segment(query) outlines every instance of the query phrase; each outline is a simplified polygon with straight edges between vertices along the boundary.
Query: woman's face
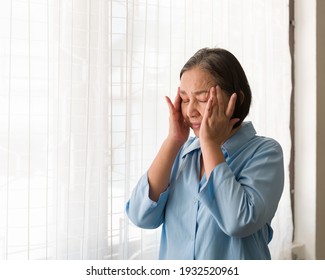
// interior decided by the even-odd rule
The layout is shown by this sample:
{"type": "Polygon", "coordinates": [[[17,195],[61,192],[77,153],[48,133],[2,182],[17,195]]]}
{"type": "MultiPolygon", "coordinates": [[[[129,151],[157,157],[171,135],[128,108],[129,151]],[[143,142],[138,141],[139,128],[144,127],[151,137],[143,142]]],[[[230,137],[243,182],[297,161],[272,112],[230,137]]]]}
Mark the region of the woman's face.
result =
{"type": "MultiPolygon", "coordinates": [[[[210,89],[216,86],[216,83],[212,75],[198,67],[195,67],[191,69],[184,72],[181,78],[180,85],[180,94],[182,101],[181,107],[183,116],[188,125],[193,129],[195,135],[199,138],[199,133],[201,124],[204,114],[206,106],[210,96],[210,89]]],[[[229,99],[223,91],[222,93],[227,105],[229,99]]]]}

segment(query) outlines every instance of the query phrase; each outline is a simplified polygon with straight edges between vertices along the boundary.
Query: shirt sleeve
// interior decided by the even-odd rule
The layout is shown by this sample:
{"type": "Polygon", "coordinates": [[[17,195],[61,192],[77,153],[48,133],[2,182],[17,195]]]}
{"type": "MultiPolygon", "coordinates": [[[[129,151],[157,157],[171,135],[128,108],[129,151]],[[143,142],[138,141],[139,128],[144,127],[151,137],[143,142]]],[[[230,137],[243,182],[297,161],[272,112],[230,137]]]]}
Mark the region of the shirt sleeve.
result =
{"type": "Polygon", "coordinates": [[[157,202],[153,201],[149,198],[149,185],[147,172],[139,179],[138,183],[133,191],[129,200],[126,205],[126,212],[130,220],[137,226],[142,228],[151,229],[159,227],[163,223],[164,219],[164,210],[167,200],[169,191],[168,187],[165,192],[161,193],[159,198],[157,202]]]}
{"type": "Polygon", "coordinates": [[[274,141],[268,141],[254,153],[238,173],[236,177],[231,169],[226,162],[220,164],[215,167],[199,194],[199,199],[208,209],[223,231],[229,236],[244,237],[253,234],[263,227],[265,224],[270,222],[274,215],[283,190],[284,180],[283,155],[280,145],[274,141]]]}

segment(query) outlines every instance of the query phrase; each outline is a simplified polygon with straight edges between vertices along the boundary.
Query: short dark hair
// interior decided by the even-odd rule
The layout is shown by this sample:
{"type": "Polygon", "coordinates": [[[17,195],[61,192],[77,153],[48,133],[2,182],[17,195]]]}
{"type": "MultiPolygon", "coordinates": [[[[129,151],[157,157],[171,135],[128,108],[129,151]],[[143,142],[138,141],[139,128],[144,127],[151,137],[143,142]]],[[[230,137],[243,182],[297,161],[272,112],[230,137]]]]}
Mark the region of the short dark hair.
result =
{"type": "Polygon", "coordinates": [[[236,106],[232,117],[241,119],[233,126],[235,127],[239,126],[248,114],[249,112],[251,101],[251,90],[245,73],[241,65],[235,56],[227,50],[220,48],[203,48],[196,52],[185,64],[181,70],[180,77],[181,78],[184,72],[198,66],[203,70],[208,72],[214,77],[215,81],[229,96],[236,92],[237,96],[236,106]],[[241,97],[242,94],[244,98],[241,97]]]}

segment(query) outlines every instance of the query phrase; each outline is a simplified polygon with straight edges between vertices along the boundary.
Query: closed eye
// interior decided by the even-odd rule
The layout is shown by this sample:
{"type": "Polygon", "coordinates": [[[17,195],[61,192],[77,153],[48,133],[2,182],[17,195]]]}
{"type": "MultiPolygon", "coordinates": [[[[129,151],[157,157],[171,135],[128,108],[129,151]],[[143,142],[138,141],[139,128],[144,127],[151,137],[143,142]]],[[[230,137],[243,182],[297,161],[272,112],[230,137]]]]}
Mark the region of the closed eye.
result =
{"type": "Polygon", "coordinates": [[[204,96],[205,97],[201,96],[203,97],[197,99],[198,102],[203,103],[204,103],[208,102],[209,98],[204,96]]]}
{"type": "MultiPolygon", "coordinates": [[[[190,102],[190,100],[188,99],[182,99],[182,103],[186,104],[190,102]]],[[[205,103],[209,100],[197,100],[197,102],[201,103],[205,103]]]]}

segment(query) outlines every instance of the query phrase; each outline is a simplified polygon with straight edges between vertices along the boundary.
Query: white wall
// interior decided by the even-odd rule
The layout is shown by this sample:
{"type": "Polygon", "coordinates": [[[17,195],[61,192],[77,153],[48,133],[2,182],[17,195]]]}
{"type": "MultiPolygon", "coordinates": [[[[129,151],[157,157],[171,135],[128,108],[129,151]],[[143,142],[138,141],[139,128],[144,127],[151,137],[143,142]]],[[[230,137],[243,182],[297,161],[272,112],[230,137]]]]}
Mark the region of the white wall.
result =
{"type": "Polygon", "coordinates": [[[304,244],[304,258],[309,259],[317,259],[324,258],[324,218],[322,218],[324,211],[324,174],[325,172],[324,165],[325,150],[320,143],[325,143],[324,138],[324,129],[325,120],[324,115],[325,99],[322,95],[325,89],[324,84],[325,77],[323,64],[324,60],[324,44],[320,34],[324,32],[322,17],[324,13],[324,1],[320,0],[295,0],[295,7],[295,96],[295,199],[294,203],[295,229],[295,242],[299,244],[304,244]],[[319,37],[316,36],[318,30],[319,37]]]}

